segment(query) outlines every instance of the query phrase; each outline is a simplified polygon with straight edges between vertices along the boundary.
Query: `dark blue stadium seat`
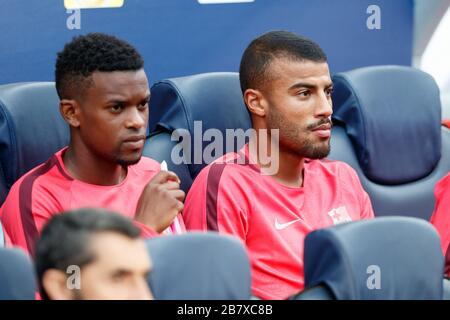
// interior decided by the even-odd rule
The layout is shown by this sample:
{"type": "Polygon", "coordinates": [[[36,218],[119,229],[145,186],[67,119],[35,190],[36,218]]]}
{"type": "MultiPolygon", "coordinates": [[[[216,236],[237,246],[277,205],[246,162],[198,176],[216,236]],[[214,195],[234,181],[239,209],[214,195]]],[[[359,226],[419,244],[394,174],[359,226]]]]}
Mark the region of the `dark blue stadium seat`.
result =
{"type": "Polygon", "coordinates": [[[0,248],[0,300],[34,300],[37,287],[34,269],[31,261],[20,249],[10,249],[0,248]]]}
{"type": "MultiPolygon", "coordinates": [[[[440,246],[439,236],[432,226],[427,222],[421,219],[406,217],[382,217],[375,219],[348,223],[315,231],[306,236],[304,258],[305,270],[305,293],[318,286],[327,288],[336,299],[352,300],[379,299],[393,300],[414,299],[443,299],[443,273],[444,261],[440,246]]],[[[295,299],[302,298],[300,293],[295,299]]]]}
{"type": "Polygon", "coordinates": [[[450,171],[450,130],[441,126],[441,106],[439,90],[434,80],[430,75],[414,68],[397,66],[378,66],[356,69],[333,76],[334,87],[333,102],[333,119],[336,125],[332,137],[332,146],[330,158],[345,161],[355,168],[364,187],[370,196],[377,216],[388,215],[408,215],[429,220],[434,207],[434,187],[437,181],[450,171]]]}
{"type": "MultiPolygon", "coordinates": [[[[186,191],[190,188],[194,178],[207,163],[203,162],[195,163],[194,154],[194,145],[196,140],[201,142],[201,153],[209,142],[204,142],[194,129],[194,121],[202,121],[203,132],[209,129],[217,129],[225,136],[226,129],[235,129],[239,128],[246,130],[252,126],[250,116],[244,104],[237,73],[206,73],[196,75],[165,80],[156,83],[151,89],[152,94],[150,108],[149,130],[151,135],[147,142],[144,154],[160,161],[167,160],[169,169],[179,174],[182,183],[181,188],[186,191]],[[177,141],[171,141],[171,136],[175,129],[186,129],[191,135],[190,143],[192,150],[191,157],[185,156],[187,164],[174,164],[171,155],[172,147],[176,145],[177,141]]],[[[240,149],[244,143],[237,142],[235,148],[228,151],[235,151],[240,149]]],[[[223,153],[217,153],[215,157],[220,157],[223,153]]],[[[226,152],[224,139],[223,143],[224,153],[226,152]]]]}
{"type": "Polygon", "coordinates": [[[149,284],[156,299],[165,300],[244,300],[251,298],[251,281],[249,260],[243,245],[236,239],[229,236],[225,236],[214,233],[189,233],[182,235],[161,237],[147,240],[148,247],[153,263],[153,270],[149,277],[149,284]]]}
{"type": "Polygon", "coordinates": [[[443,299],[446,300],[450,300],[450,279],[444,279],[443,282],[443,299]]]}
{"type": "Polygon", "coordinates": [[[289,300],[336,300],[336,298],[333,294],[329,288],[323,285],[318,285],[311,288],[306,289],[303,291],[290,297],[289,300]]]}
{"type": "Polygon", "coordinates": [[[32,82],[0,85],[0,205],[2,204],[12,184],[22,175],[34,167],[46,161],[51,155],[64,146],[68,144],[69,138],[69,129],[59,112],[59,100],[53,82],[32,82]]]}

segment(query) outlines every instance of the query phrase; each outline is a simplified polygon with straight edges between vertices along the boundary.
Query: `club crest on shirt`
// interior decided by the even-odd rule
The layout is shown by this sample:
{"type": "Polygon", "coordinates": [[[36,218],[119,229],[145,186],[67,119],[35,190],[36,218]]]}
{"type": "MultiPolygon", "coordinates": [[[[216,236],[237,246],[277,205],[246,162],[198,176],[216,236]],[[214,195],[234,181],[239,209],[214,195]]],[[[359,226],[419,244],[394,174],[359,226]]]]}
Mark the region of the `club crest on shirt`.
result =
{"type": "Polygon", "coordinates": [[[345,206],[340,206],[342,207],[335,208],[328,212],[328,214],[331,218],[333,221],[334,225],[352,221],[351,217],[350,216],[347,211],[345,206]]]}

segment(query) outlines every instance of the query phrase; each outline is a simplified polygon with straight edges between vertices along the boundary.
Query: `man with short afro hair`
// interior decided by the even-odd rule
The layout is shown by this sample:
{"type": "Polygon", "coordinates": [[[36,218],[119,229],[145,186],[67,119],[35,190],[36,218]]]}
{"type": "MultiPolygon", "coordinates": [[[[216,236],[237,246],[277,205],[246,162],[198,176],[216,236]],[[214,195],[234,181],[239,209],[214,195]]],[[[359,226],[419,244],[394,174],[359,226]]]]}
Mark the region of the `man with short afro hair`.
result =
{"type": "Polygon", "coordinates": [[[66,44],[61,52],[57,54],[57,58],[55,70],[55,79],[56,89],[60,98],[70,98],[77,94],[83,93],[81,89],[86,89],[92,82],[90,75],[95,71],[109,72],[116,71],[137,71],[143,68],[144,62],[142,58],[135,48],[126,42],[112,36],[100,33],[92,33],[85,36],[79,36],[74,38],[71,42],[66,44]]]}
{"type": "Polygon", "coordinates": [[[146,238],[163,233],[181,233],[185,231],[184,223],[179,213],[183,208],[184,192],[179,189],[180,181],[174,173],[162,171],[158,162],[142,156],[148,122],[150,93],[147,77],[143,67],[144,61],[135,48],[126,42],[113,36],[100,33],[91,33],[76,37],[64,47],[57,57],[55,72],[56,87],[60,100],[60,113],[70,128],[70,141],[68,146],[55,153],[48,161],[25,174],[13,185],[0,211],[0,217],[7,235],[6,245],[17,245],[33,255],[34,244],[46,222],[55,214],[84,207],[98,207],[118,212],[134,220],[146,238]]]}

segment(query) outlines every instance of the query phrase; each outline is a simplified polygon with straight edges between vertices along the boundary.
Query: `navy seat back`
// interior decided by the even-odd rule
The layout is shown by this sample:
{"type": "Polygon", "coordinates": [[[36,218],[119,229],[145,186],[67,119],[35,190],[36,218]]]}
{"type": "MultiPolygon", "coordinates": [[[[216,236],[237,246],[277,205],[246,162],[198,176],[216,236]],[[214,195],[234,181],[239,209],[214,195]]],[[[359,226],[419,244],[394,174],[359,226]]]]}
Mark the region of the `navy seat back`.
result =
{"type": "Polygon", "coordinates": [[[35,274],[31,260],[19,249],[10,249],[0,248],[0,300],[34,300],[37,287],[35,274]]]}
{"type": "Polygon", "coordinates": [[[334,84],[333,105],[333,120],[336,125],[333,132],[330,158],[345,161],[355,168],[365,189],[370,195],[376,215],[408,215],[429,220],[435,203],[433,191],[435,183],[450,170],[450,130],[441,126],[441,105],[438,87],[431,76],[415,68],[396,66],[377,66],[357,69],[335,75],[333,79],[334,84]]]}
{"type": "Polygon", "coordinates": [[[243,244],[234,238],[213,233],[189,233],[182,235],[160,237],[147,240],[148,249],[153,262],[153,269],[149,277],[149,284],[156,299],[167,300],[235,300],[250,299],[251,293],[251,281],[249,260],[243,244]]]}
{"type": "Polygon", "coordinates": [[[59,112],[59,99],[53,82],[32,82],[0,85],[0,205],[2,204],[13,183],[22,175],[34,167],[44,162],[58,150],[68,144],[69,138],[69,129],[59,112]]]}
{"type": "Polygon", "coordinates": [[[390,300],[401,299],[435,299],[439,300],[443,298],[443,274],[444,262],[439,237],[432,225],[421,219],[406,217],[381,217],[371,220],[366,220],[348,223],[311,232],[305,239],[304,259],[305,267],[305,288],[312,288],[316,286],[325,286],[331,291],[336,299],[385,299],[390,300]]]}
{"type": "MultiPolygon", "coordinates": [[[[161,81],[152,86],[151,91],[152,95],[150,105],[149,130],[151,136],[146,144],[144,155],[151,157],[159,161],[166,160],[170,170],[174,171],[179,175],[182,182],[181,189],[188,190],[193,180],[204,166],[210,163],[202,156],[205,148],[212,142],[202,138],[203,134],[218,132],[224,137],[227,129],[235,130],[239,128],[245,131],[251,127],[251,120],[242,98],[238,73],[217,72],[219,73],[208,73],[170,79],[161,81]],[[190,141],[186,142],[190,149],[190,154],[184,153],[184,163],[173,163],[172,150],[179,140],[171,141],[172,134],[176,137],[177,130],[181,129],[190,134],[190,141]]],[[[228,152],[237,151],[243,146],[244,142],[236,140],[228,150],[225,137],[222,142],[218,142],[221,146],[213,156],[217,158],[228,152]]]]}

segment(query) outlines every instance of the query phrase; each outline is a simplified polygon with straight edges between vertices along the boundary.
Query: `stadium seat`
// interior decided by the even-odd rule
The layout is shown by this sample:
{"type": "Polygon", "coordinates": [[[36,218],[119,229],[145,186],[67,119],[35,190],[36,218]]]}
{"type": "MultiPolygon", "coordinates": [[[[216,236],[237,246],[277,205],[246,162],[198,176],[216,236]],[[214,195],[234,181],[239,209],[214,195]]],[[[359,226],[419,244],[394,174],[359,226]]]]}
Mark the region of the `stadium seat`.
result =
{"type": "Polygon", "coordinates": [[[439,300],[443,299],[443,270],[444,262],[438,234],[430,224],[422,219],[407,217],[381,217],[376,219],[348,223],[311,232],[305,239],[304,266],[306,291],[292,298],[298,300],[306,299],[302,296],[317,287],[321,294],[315,296],[321,296],[326,288],[336,300],[389,300],[424,299],[439,300]]]}
{"type": "Polygon", "coordinates": [[[148,247],[153,263],[153,269],[149,277],[149,284],[156,299],[165,300],[244,300],[251,298],[251,281],[249,260],[246,252],[242,244],[234,238],[213,233],[189,233],[184,235],[160,237],[147,240],[148,247]]]}
{"type": "Polygon", "coordinates": [[[0,300],[34,300],[37,287],[34,269],[31,261],[23,252],[18,249],[10,249],[0,248],[0,300]]]}
{"type": "Polygon", "coordinates": [[[407,215],[429,220],[434,207],[434,187],[437,181],[450,171],[450,129],[441,126],[441,106],[439,90],[433,78],[426,73],[410,67],[392,66],[377,66],[361,68],[337,74],[333,78],[334,85],[333,104],[333,120],[336,125],[332,137],[332,146],[330,158],[345,161],[355,168],[364,187],[370,196],[377,216],[390,215],[407,215]]]}
{"type": "Polygon", "coordinates": [[[450,279],[444,279],[443,282],[443,299],[446,300],[450,300],[450,279]]]}
{"type": "MultiPolygon", "coordinates": [[[[151,89],[152,95],[149,122],[150,137],[147,142],[143,154],[160,161],[166,160],[169,168],[180,176],[182,189],[187,192],[193,180],[206,164],[202,156],[200,161],[195,161],[195,151],[199,155],[210,142],[202,140],[202,132],[194,131],[194,121],[201,121],[203,134],[207,129],[217,129],[225,136],[226,129],[241,129],[246,130],[252,126],[250,116],[244,104],[237,73],[206,73],[202,74],[164,80],[156,83],[151,89]],[[171,141],[171,136],[175,129],[183,129],[188,131],[191,136],[190,146],[191,150],[191,157],[185,154],[186,164],[177,164],[172,161],[171,152],[178,141],[171,141]],[[194,149],[197,145],[201,146],[200,150],[194,149]]],[[[235,147],[227,151],[235,151],[240,149],[244,143],[238,141],[235,147]]],[[[223,151],[215,154],[216,158],[227,152],[225,148],[225,139],[223,139],[223,151]]]]}
{"type": "Polygon", "coordinates": [[[69,129],[59,112],[59,99],[53,82],[31,82],[0,85],[0,206],[3,202],[12,184],[22,175],[31,169],[47,160],[51,155],[64,146],[68,144],[69,138],[69,129]]]}
{"type": "Polygon", "coordinates": [[[335,296],[333,294],[329,288],[323,285],[318,285],[311,288],[305,290],[289,298],[289,300],[336,300],[335,296]]]}

